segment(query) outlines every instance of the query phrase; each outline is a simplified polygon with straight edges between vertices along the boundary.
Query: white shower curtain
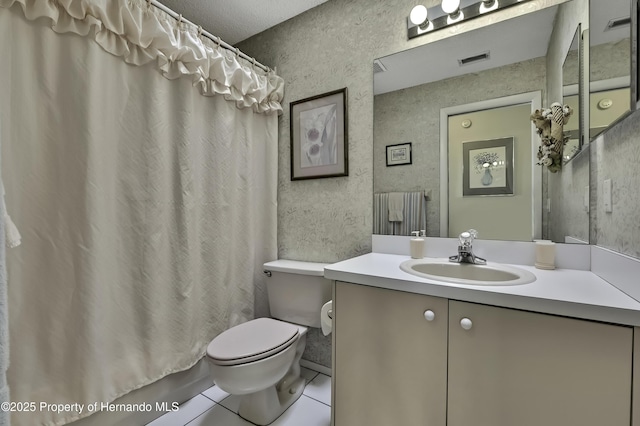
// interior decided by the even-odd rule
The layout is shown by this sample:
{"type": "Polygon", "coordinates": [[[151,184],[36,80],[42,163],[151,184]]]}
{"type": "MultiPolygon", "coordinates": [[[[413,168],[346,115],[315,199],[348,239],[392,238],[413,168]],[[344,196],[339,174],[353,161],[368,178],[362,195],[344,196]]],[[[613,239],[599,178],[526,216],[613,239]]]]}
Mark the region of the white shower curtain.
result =
{"type": "Polygon", "coordinates": [[[189,368],[202,357],[210,340],[228,326],[269,313],[265,305],[254,306],[255,295],[265,291],[261,264],[276,257],[277,118],[282,96],[282,80],[272,73],[265,77],[239,64],[237,58],[210,44],[199,46],[193,30],[175,30],[175,23],[155,11],[147,11],[146,1],[15,1],[0,0],[0,137],[7,208],[22,235],[22,246],[7,252],[10,340],[9,384],[12,400],[86,405],[82,414],[75,409],[59,413],[39,407],[34,413],[12,413],[12,425],[63,424],[88,414],[87,403],[107,402],[174,372],[189,368]],[[123,36],[130,30],[141,34],[123,36]]]}
{"type": "MultiPolygon", "coordinates": [[[[5,251],[5,225],[4,220],[0,219],[0,403],[6,403],[10,401],[10,396],[6,376],[9,360],[9,353],[8,318],[7,289],[5,251]]],[[[10,426],[10,411],[0,409],[0,426],[10,426]]],[[[0,197],[0,212],[4,212],[4,197],[0,197]]],[[[0,136],[2,130],[0,125],[0,136]]],[[[0,177],[0,185],[2,184],[0,177]]]]}

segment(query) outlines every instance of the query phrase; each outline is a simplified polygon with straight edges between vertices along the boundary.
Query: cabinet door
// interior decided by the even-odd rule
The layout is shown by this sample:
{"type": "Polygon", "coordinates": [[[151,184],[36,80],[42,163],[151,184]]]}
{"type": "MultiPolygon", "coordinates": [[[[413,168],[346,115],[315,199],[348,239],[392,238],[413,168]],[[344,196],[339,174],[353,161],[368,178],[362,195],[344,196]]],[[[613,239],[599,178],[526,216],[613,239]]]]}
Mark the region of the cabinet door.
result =
{"type": "Polygon", "coordinates": [[[630,424],[632,357],[632,328],[460,302],[451,301],[449,305],[449,366],[448,389],[448,426],[626,426],[630,424]],[[466,318],[472,322],[466,322],[467,330],[461,327],[461,320],[466,318]]]}
{"type": "Polygon", "coordinates": [[[334,386],[333,405],[335,426],[444,426],[446,422],[446,389],[447,299],[437,298],[353,284],[337,282],[334,297],[334,386]],[[435,317],[430,321],[424,317],[427,310],[431,310],[435,317]]]}

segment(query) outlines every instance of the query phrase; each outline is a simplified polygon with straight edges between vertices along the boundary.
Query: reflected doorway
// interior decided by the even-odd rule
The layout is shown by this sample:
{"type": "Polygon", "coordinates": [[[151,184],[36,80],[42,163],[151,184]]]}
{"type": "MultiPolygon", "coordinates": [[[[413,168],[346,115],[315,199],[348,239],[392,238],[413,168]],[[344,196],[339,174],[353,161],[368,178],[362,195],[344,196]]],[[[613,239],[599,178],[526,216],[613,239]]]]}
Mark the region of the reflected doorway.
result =
{"type": "Polygon", "coordinates": [[[445,109],[441,113],[441,152],[445,153],[446,159],[441,158],[441,175],[446,187],[441,189],[441,194],[446,194],[446,214],[441,214],[441,235],[455,238],[462,232],[471,228],[476,229],[481,239],[528,241],[541,237],[542,203],[541,167],[536,166],[535,133],[530,118],[532,111],[540,107],[540,92],[533,92],[528,94],[519,95],[445,109]]]}

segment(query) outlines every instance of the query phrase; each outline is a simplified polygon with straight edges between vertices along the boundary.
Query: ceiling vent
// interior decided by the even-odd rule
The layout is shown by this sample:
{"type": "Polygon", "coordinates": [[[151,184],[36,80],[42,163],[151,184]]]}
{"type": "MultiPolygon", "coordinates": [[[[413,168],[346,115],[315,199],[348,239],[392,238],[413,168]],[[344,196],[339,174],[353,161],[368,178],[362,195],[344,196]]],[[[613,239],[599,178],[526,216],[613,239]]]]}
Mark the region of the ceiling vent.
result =
{"type": "Polygon", "coordinates": [[[376,59],[373,63],[373,70],[374,74],[378,73],[385,72],[388,70],[380,60],[376,59]]]}
{"type": "Polygon", "coordinates": [[[490,51],[487,51],[487,52],[461,59],[457,59],[460,66],[464,66],[467,65],[481,61],[488,60],[490,59],[490,51]]]}
{"type": "Polygon", "coordinates": [[[627,26],[631,24],[631,18],[629,17],[624,17],[620,18],[616,18],[609,21],[606,26],[605,31],[607,31],[627,26]]]}

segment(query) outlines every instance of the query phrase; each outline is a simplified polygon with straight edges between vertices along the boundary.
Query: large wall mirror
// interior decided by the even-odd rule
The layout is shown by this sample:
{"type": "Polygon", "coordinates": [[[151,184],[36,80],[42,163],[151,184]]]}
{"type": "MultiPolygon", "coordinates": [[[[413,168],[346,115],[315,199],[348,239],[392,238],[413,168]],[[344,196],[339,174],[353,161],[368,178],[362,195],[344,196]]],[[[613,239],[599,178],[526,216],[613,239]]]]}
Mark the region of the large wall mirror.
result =
{"type": "MultiPolygon", "coordinates": [[[[567,167],[579,169],[579,173],[570,170],[572,190],[579,188],[579,217],[554,199],[556,191],[544,185],[566,185],[535,163],[539,140],[530,120],[532,110],[563,99],[563,73],[572,73],[571,84],[576,86],[574,95],[579,97],[580,49],[571,50],[570,45],[579,46],[582,39],[579,28],[588,29],[588,0],[573,0],[374,60],[374,234],[406,235],[413,230],[426,229],[428,236],[456,237],[463,230],[475,228],[483,239],[530,241],[537,238],[548,238],[563,242],[588,240],[589,218],[584,206],[583,189],[589,186],[588,155],[580,163],[567,167]],[[402,222],[389,222],[385,214],[389,197],[397,203],[398,194],[405,194],[405,214],[402,222]],[[412,161],[394,164],[387,155],[397,147],[405,148],[412,161]],[[552,237],[552,224],[566,220],[580,231],[559,231],[552,237]],[[567,217],[556,220],[553,215],[562,215],[564,210],[567,217]]],[[[579,139],[579,107],[570,120],[573,133],[579,139]]],[[[578,144],[571,156],[581,149],[578,144]]]]}

